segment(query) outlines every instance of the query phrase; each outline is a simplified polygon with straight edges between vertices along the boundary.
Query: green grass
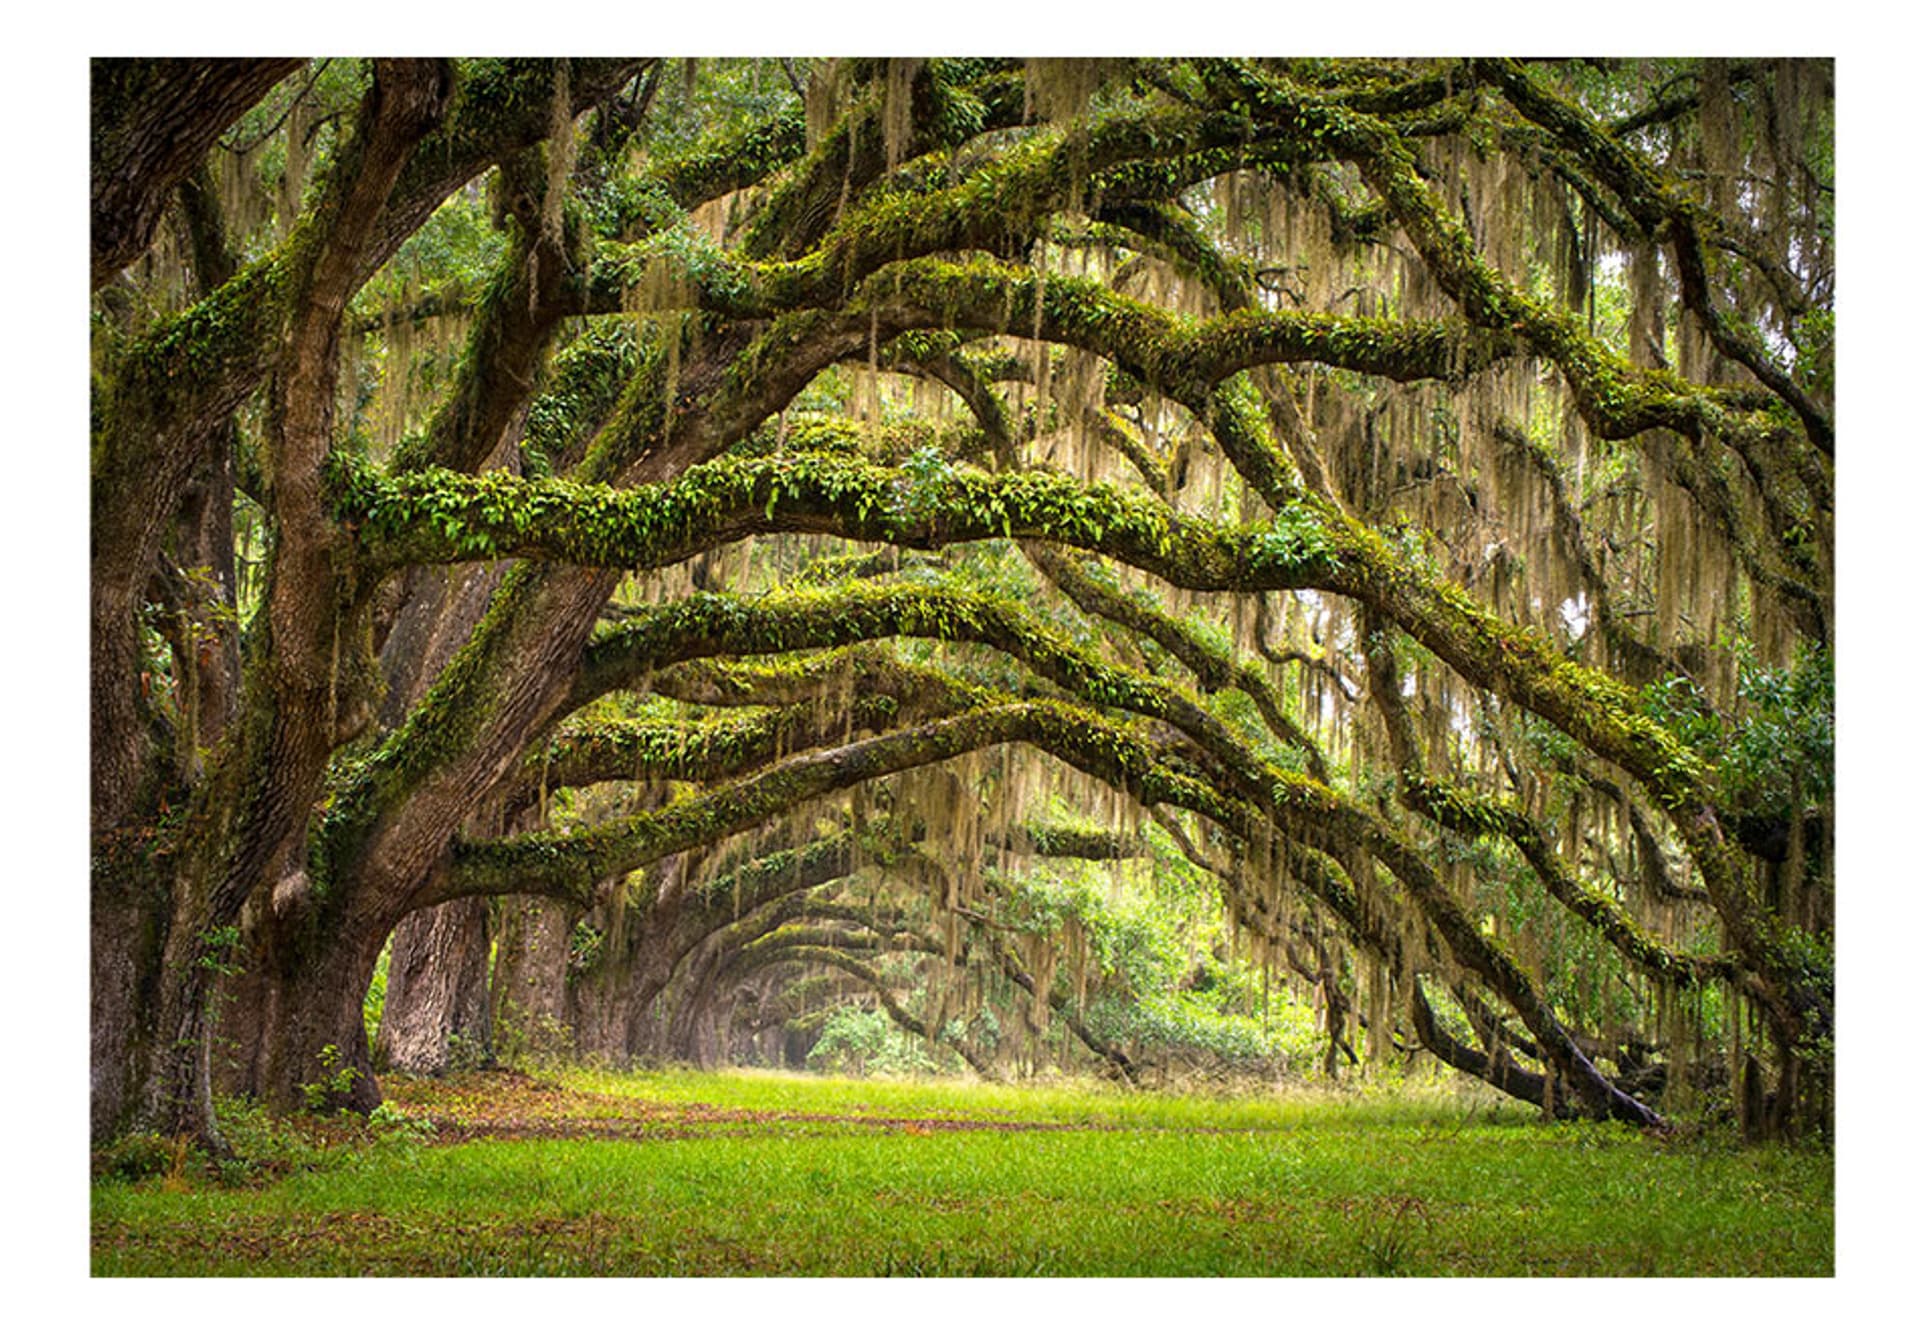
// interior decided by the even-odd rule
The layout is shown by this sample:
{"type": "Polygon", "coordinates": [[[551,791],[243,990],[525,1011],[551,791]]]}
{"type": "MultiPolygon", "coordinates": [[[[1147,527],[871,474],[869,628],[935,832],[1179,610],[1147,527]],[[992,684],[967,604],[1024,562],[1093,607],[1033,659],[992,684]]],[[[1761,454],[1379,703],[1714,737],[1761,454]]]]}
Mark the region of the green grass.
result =
{"type": "Polygon", "coordinates": [[[708,1105],[757,1111],[881,1117],[909,1117],[970,1122],[1037,1122],[1103,1128],[1277,1129],[1297,1125],[1337,1103],[1352,1120],[1413,1119],[1424,1122],[1449,1111],[1455,1116],[1491,1109],[1491,1104],[1472,1105],[1435,1093],[1392,1099],[1299,1091],[1288,1098],[1131,1092],[1088,1080],[1010,1086],[945,1080],[841,1079],[765,1071],[734,1071],[718,1074],[687,1069],[631,1074],[572,1070],[561,1076],[569,1087],[622,1098],[636,1098],[673,1105],[708,1105]]]}
{"type": "MultiPolygon", "coordinates": [[[[397,1138],[344,1150],[260,1188],[97,1181],[92,1198],[95,1274],[951,1274],[955,1275],[1830,1274],[1834,1266],[1832,1157],[1814,1152],[1666,1144],[1605,1126],[1550,1126],[1452,1100],[1368,1098],[1207,1099],[940,1083],[916,1084],[676,1073],[620,1076],[571,1072],[540,1091],[542,1122],[626,1127],[623,1138],[524,1138],[432,1145],[397,1138]],[[1064,1128],[1020,1131],[761,1119],[779,1111],[821,1116],[1058,1123],[1064,1128]],[[685,1123],[696,1105],[739,1113],[685,1123]]],[[[514,1120],[480,1083],[449,1093],[417,1080],[404,1086],[409,1106],[448,1125],[478,1116],[514,1120]]]]}

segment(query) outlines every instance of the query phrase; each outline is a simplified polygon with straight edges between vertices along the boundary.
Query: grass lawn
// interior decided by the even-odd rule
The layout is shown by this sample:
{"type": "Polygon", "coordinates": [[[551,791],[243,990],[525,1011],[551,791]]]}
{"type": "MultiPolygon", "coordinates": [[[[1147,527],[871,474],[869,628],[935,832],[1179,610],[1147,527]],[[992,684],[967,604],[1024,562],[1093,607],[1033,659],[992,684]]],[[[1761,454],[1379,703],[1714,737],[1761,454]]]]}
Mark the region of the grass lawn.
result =
{"type": "Polygon", "coordinates": [[[318,1148],[255,1115],[236,1121],[236,1144],[257,1166],[227,1172],[230,1184],[189,1163],[135,1182],[97,1174],[91,1198],[94,1274],[662,1275],[1413,1275],[1832,1274],[1834,1262],[1833,1157],[1815,1151],[1662,1141],[1604,1125],[1546,1126],[1517,1112],[1439,1095],[1186,1098],[1091,1089],[840,1080],[759,1074],[569,1072],[387,1082],[396,1125],[375,1132],[316,1126],[338,1143],[318,1148]]]}

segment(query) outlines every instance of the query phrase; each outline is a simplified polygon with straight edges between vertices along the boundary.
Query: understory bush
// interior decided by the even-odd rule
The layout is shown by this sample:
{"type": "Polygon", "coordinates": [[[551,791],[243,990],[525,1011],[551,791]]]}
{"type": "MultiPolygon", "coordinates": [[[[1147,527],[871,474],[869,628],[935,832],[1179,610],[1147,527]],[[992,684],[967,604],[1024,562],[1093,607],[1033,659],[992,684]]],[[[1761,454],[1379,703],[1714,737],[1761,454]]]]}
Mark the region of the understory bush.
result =
{"type": "Polygon", "coordinates": [[[835,1009],[823,1023],[819,1037],[806,1058],[807,1067],[817,1072],[856,1075],[912,1075],[937,1073],[942,1067],[928,1055],[924,1043],[899,1028],[886,1014],[849,1003],[835,1009]]]}

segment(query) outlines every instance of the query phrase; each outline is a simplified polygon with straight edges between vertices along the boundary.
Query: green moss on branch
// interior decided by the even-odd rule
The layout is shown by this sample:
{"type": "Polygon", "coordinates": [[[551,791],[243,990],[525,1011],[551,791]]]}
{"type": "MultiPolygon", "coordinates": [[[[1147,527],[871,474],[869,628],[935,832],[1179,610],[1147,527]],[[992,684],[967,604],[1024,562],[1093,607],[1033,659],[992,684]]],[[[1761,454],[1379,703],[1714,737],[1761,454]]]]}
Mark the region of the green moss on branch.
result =
{"type": "Polygon", "coordinates": [[[337,518],[353,527],[362,553],[376,567],[530,556],[602,568],[657,568],[754,532],[804,531],[925,548],[997,537],[1038,538],[1101,551],[1191,588],[1248,589],[1309,586],[1328,577],[1333,552],[1320,518],[1306,506],[1291,506],[1267,523],[1235,528],[1180,516],[1156,500],[1103,485],[1087,487],[1057,476],[1027,473],[993,476],[948,468],[918,476],[832,456],[786,456],[769,459],[720,458],[688,470],[672,482],[622,490],[555,479],[529,481],[500,472],[477,476],[434,470],[391,478],[347,461],[336,461],[332,479],[337,518]]]}

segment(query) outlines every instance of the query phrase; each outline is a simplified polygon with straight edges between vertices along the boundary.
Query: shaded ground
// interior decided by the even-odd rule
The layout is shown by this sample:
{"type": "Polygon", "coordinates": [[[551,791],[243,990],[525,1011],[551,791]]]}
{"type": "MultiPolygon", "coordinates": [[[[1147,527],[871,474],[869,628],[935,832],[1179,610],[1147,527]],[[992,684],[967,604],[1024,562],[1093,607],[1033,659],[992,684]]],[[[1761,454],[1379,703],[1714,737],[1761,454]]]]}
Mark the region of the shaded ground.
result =
{"type": "Polygon", "coordinates": [[[475,1140],[566,1139],[653,1140],[755,1134],[775,1126],[790,1134],[830,1128],[835,1133],[865,1130],[917,1135],[962,1131],[1022,1132],[1103,1129],[1098,1125],[954,1115],[917,1117],[855,1111],[832,1113],[722,1107],[700,1102],[669,1102],[586,1091],[514,1071],[486,1071],[429,1079],[390,1075],[381,1080],[386,1100],[402,1115],[427,1118],[434,1127],[424,1135],[433,1143],[461,1143],[475,1140]]]}

